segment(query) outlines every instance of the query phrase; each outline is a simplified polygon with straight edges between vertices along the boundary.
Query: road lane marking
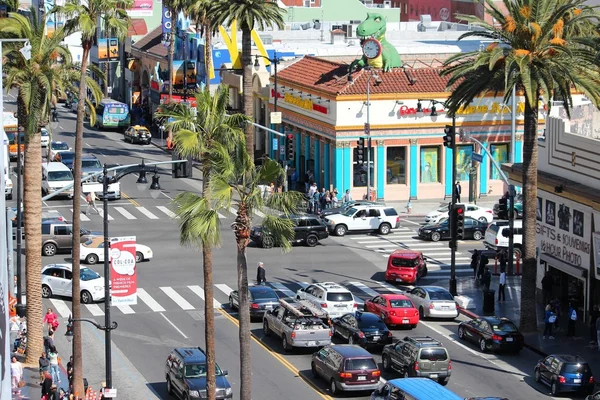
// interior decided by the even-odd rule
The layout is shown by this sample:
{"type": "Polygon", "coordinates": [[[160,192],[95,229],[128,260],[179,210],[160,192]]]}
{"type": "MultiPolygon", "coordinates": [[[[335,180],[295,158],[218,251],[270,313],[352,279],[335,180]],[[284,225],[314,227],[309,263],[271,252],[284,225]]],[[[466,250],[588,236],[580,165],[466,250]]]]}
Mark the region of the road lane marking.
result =
{"type": "Polygon", "coordinates": [[[196,308],[193,306],[188,302],[171,287],[160,287],[161,290],[168,296],[179,306],[184,310],[193,310],[196,308]]]}
{"type": "Polygon", "coordinates": [[[303,288],[305,288],[309,286],[309,283],[307,282],[297,282],[297,284],[298,284],[303,288]]]}
{"type": "Polygon", "coordinates": [[[287,297],[291,297],[294,298],[296,294],[291,290],[282,284],[278,282],[268,282],[269,285],[276,290],[281,292],[287,296],[287,297]]]}
{"type": "Polygon", "coordinates": [[[164,192],[162,190],[161,193],[162,194],[166,197],[172,201],[173,201],[175,200],[164,192]]]}
{"type": "Polygon", "coordinates": [[[170,320],[161,312],[160,314],[173,328],[177,331],[186,339],[188,339],[188,338],[174,323],[170,320]]]}
{"type": "Polygon", "coordinates": [[[363,284],[364,283],[356,282],[349,282],[349,284],[357,288],[363,292],[367,294],[372,297],[378,296],[380,294],[379,293],[363,284]]]}
{"type": "Polygon", "coordinates": [[[130,196],[123,192],[121,192],[121,196],[129,201],[129,203],[133,204],[134,206],[139,207],[140,205],[137,201],[131,198],[130,196]]]}
{"type": "Polygon", "coordinates": [[[233,207],[229,207],[229,211],[232,215],[236,216],[237,214],[237,210],[233,207]]]}
{"type": "Polygon", "coordinates": [[[86,307],[90,312],[93,316],[102,316],[104,315],[104,311],[100,308],[98,304],[85,304],[86,307]]]}
{"type": "Polygon", "coordinates": [[[176,214],[170,210],[165,206],[156,206],[156,208],[168,216],[172,219],[176,219],[178,218],[176,214]]]}
{"type": "MultiPolygon", "coordinates": [[[[205,293],[202,287],[201,287],[197,285],[191,285],[193,286],[188,286],[189,289],[197,295],[204,301],[206,301],[205,298],[205,293]]],[[[220,308],[222,307],[221,303],[214,298],[213,299],[213,308],[220,308]]]]}
{"type": "Polygon", "coordinates": [[[137,219],[137,218],[122,207],[114,207],[112,208],[121,214],[127,219],[130,220],[137,219]]]}
{"type": "Polygon", "coordinates": [[[254,212],[258,217],[263,218],[265,217],[265,214],[259,210],[254,210],[254,212]]]}
{"type": "MultiPolygon", "coordinates": [[[[441,269],[439,270],[428,270],[428,274],[430,273],[435,274],[448,273],[451,271],[446,269],[441,269]]],[[[469,268],[464,268],[458,269],[459,268],[455,269],[456,273],[462,273],[466,272],[473,273],[473,269],[469,268]]]]}
{"type": "Polygon", "coordinates": [[[136,207],[136,209],[149,218],[154,220],[159,219],[159,218],[144,207],[136,207]]]}
{"type": "MultiPolygon", "coordinates": [[[[102,208],[98,208],[99,215],[103,218],[104,218],[104,210],[102,208]]],[[[111,221],[115,219],[109,215],[111,214],[108,214],[108,220],[111,221]]]]}
{"type": "Polygon", "coordinates": [[[71,311],[70,309],[63,300],[57,299],[50,299],[51,303],[52,303],[54,308],[62,317],[67,318],[71,315],[71,311]]]}
{"type": "Polygon", "coordinates": [[[226,217],[220,213],[217,212],[219,220],[220,219],[225,219],[226,217]]]}
{"type": "Polygon", "coordinates": [[[145,290],[146,289],[138,288],[138,292],[137,294],[139,299],[143,301],[152,311],[157,312],[164,312],[165,310],[162,306],[149,295],[145,290]]]}
{"type": "Polygon", "coordinates": [[[234,289],[230,288],[228,285],[224,284],[215,284],[215,287],[224,293],[228,296],[229,296],[234,289]]]}
{"type": "Polygon", "coordinates": [[[394,293],[399,294],[404,293],[403,291],[390,284],[386,282],[377,282],[380,286],[394,293]]]}
{"type": "Polygon", "coordinates": [[[420,223],[412,221],[413,220],[405,219],[401,219],[401,224],[402,222],[406,222],[416,225],[421,225],[420,223]]]}
{"type": "MultiPolygon", "coordinates": [[[[86,215],[82,213],[84,212],[80,212],[79,216],[80,220],[80,221],[84,221],[87,222],[92,220],[86,215]]],[[[73,214],[73,219],[75,216],[73,209],[70,209],[73,214]]]]}
{"type": "Polygon", "coordinates": [[[128,305],[121,305],[116,307],[125,314],[133,314],[136,312],[128,305]]]}

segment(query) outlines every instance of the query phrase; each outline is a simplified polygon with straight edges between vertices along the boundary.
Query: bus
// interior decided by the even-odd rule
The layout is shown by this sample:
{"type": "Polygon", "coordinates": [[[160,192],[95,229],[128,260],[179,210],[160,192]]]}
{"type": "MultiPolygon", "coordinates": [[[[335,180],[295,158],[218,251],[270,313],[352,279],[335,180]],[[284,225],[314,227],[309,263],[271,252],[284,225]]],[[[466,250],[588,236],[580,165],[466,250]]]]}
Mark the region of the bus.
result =
{"type": "Polygon", "coordinates": [[[371,400],[460,400],[464,399],[436,382],[428,378],[400,378],[387,381],[384,386],[372,394],[371,400]]]}
{"type": "MultiPolygon", "coordinates": [[[[8,140],[8,147],[9,155],[11,160],[16,160],[18,155],[17,140],[18,125],[18,121],[12,112],[3,112],[3,128],[8,140]]],[[[25,146],[25,139],[24,134],[25,133],[21,132],[21,151],[23,155],[25,146]]]]}
{"type": "Polygon", "coordinates": [[[130,111],[128,105],[112,99],[103,99],[96,107],[96,122],[94,127],[98,129],[105,128],[115,128],[124,131],[130,124],[130,111]]]}

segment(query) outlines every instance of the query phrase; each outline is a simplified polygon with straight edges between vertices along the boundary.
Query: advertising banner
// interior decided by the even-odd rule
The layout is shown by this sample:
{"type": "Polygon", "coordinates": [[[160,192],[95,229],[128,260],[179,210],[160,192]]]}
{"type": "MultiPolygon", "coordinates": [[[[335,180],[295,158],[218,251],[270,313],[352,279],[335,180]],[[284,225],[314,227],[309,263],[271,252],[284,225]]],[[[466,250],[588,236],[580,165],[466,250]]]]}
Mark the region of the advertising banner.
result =
{"type": "Polygon", "coordinates": [[[116,38],[112,38],[108,39],[110,42],[109,46],[107,46],[107,38],[98,39],[98,61],[102,62],[103,61],[108,61],[109,58],[108,55],[110,52],[110,59],[115,61],[119,61],[119,50],[118,41],[116,38]]]}
{"type": "Polygon", "coordinates": [[[162,40],[165,44],[169,41],[171,33],[172,33],[172,23],[173,25],[172,16],[172,12],[164,5],[163,4],[162,13],[162,40]]]}
{"type": "Polygon", "coordinates": [[[173,61],[173,70],[171,80],[174,88],[183,88],[184,82],[184,75],[185,73],[187,87],[192,89],[196,88],[196,63],[193,61],[188,61],[186,66],[184,61],[173,61]]]}
{"type": "Polygon", "coordinates": [[[153,0],[134,0],[132,7],[127,11],[127,15],[134,17],[149,17],[153,16],[153,0]]]}
{"type": "Polygon", "coordinates": [[[111,238],[110,249],[111,279],[111,305],[117,306],[122,305],[137,305],[137,284],[136,261],[135,257],[136,253],[136,237],[118,237],[111,238]]]}

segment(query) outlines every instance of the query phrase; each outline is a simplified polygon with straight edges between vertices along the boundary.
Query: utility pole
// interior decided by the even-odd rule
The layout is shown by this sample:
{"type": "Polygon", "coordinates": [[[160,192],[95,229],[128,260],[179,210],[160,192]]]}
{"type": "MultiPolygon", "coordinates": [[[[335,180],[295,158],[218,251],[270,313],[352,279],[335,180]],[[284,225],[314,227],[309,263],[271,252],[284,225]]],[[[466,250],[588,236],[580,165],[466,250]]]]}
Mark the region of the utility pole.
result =
{"type": "MultiPolygon", "coordinates": [[[[453,297],[457,295],[456,266],[456,258],[457,242],[456,229],[452,229],[452,237],[450,242],[451,254],[451,277],[449,283],[449,290],[453,297]]],[[[457,195],[455,186],[456,178],[457,154],[455,137],[456,131],[456,125],[455,114],[452,114],[452,133],[453,137],[452,158],[452,208],[454,211],[457,200],[456,195],[457,195]]],[[[451,212],[450,215],[451,220],[450,222],[450,226],[456,226],[456,216],[455,212],[451,212]]]]}

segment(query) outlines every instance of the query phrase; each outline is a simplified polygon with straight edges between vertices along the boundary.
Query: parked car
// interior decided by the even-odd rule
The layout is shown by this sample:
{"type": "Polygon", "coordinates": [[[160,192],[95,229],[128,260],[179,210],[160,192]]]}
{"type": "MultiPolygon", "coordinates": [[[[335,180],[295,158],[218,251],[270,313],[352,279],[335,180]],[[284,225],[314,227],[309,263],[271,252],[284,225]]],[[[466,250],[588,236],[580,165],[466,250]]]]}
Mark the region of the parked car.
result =
{"type": "Polygon", "coordinates": [[[319,217],[323,218],[329,215],[343,213],[348,209],[354,207],[366,205],[366,206],[377,205],[381,205],[381,206],[385,205],[384,203],[365,200],[348,201],[342,204],[341,206],[322,210],[319,217]]]}
{"type": "Polygon", "coordinates": [[[133,144],[134,143],[149,144],[151,143],[151,133],[146,127],[138,125],[129,127],[125,130],[124,137],[124,141],[129,141],[133,144]]]}
{"type": "Polygon", "coordinates": [[[73,165],[75,156],[75,152],[71,151],[64,151],[59,153],[58,153],[56,162],[57,161],[61,162],[71,170],[73,169],[73,165]]]}
{"type": "MultiPolygon", "coordinates": [[[[518,194],[515,198],[515,201],[513,209],[514,209],[514,214],[515,218],[520,219],[523,217],[523,199],[522,194],[518,194]]],[[[497,216],[499,211],[500,206],[499,202],[493,206],[493,210],[494,216],[497,216]]]]}
{"type": "Polygon", "coordinates": [[[378,388],[380,380],[380,371],[374,358],[367,350],[355,345],[328,345],[312,355],[311,369],[312,375],[316,378],[321,378],[328,382],[331,395],[336,395],[340,392],[345,391],[363,391],[374,390],[378,388]]]}
{"type": "Polygon", "coordinates": [[[70,169],[60,162],[42,163],[42,183],[41,190],[43,195],[55,194],[55,196],[59,196],[73,198],[73,188],[62,190],[69,185],[73,186],[73,176],[70,169]],[[54,193],[60,191],[60,193],[56,194],[54,193]]]}
{"type": "MultiPolygon", "coordinates": [[[[464,204],[465,208],[465,217],[469,217],[474,219],[486,223],[490,223],[493,221],[494,215],[493,209],[488,208],[479,206],[474,204],[464,204]]],[[[445,219],[449,217],[449,213],[448,206],[443,206],[434,211],[429,212],[425,217],[425,224],[429,225],[432,224],[436,224],[440,223],[442,219],[445,219]]]]}
{"type": "MultiPolygon", "coordinates": [[[[271,310],[279,305],[279,297],[273,289],[267,286],[250,286],[248,289],[248,300],[250,304],[250,318],[262,318],[267,310],[271,310]]],[[[229,305],[231,309],[239,309],[239,292],[235,290],[229,294],[229,305]]]]}
{"type": "Polygon", "coordinates": [[[419,278],[426,276],[428,272],[427,268],[426,259],[422,252],[408,249],[398,249],[391,253],[389,257],[385,274],[385,281],[392,283],[401,283],[412,284],[416,283],[419,278]]]}
{"type": "Polygon", "coordinates": [[[360,205],[362,206],[351,207],[342,213],[329,215],[324,220],[330,232],[334,233],[338,236],[344,236],[347,232],[362,231],[376,231],[383,235],[389,234],[391,230],[399,227],[400,223],[400,218],[396,210],[392,207],[381,205],[360,205]]]}
{"type": "MultiPolygon", "coordinates": [[[[42,297],[49,298],[55,295],[68,297],[72,297],[72,264],[49,264],[42,268],[42,297]]],[[[94,271],[85,267],[80,267],[80,294],[81,302],[87,304],[98,301],[103,300],[105,296],[104,278],[94,271]]]]}
{"type": "Polygon", "coordinates": [[[565,354],[553,354],[539,360],[534,369],[535,380],[549,386],[553,397],[561,393],[568,392],[577,392],[589,394],[593,393],[595,383],[591,369],[588,363],[580,356],[576,356],[565,354]]]}
{"type": "MultiPolygon", "coordinates": [[[[325,224],[315,216],[307,215],[291,215],[282,218],[289,218],[294,224],[294,230],[295,234],[292,242],[297,243],[304,243],[309,247],[313,247],[317,245],[319,241],[328,237],[329,233],[325,224]]],[[[265,226],[252,227],[250,235],[251,240],[261,247],[266,248],[270,248],[278,244],[270,234],[265,226]]]]}
{"type": "Polygon", "coordinates": [[[49,146],[50,140],[50,135],[47,129],[45,128],[41,128],[40,133],[40,140],[41,146],[42,148],[46,148],[49,146]]]}
{"type": "Polygon", "coordinates": [[[596,392],[596,393],[586,396],[585,400],[600,400],[600,391],[596,392]]]}
{"type": "MultiPolygon", "coordinates": [[[[484,242],[483,243],[486,249],[497,251],[503,249],[508,250],[509,239],[510,233],[508,221],[496,221],[488,226],[487,230],[485,232],[484,242]]],[[[513,224],[513,234],[514,252],[515,256],[521,257],[522,253],[521,247],[522,245],[523,230],[522,225],[522,220],[515,220],[513,224]]]]}
{"type": "Polygon", "coordinates": [[[363,347],[372,346],[384,345],[392,342],[392,334],[387,327],[385,323],[378,314],[358,311],[355,313],[346,314],[341,317],[332,319],[332,328],[333,334],[347,340],[349,344],[356,344],[363,347]]]}
{"type": "MultiPolygon", "coordinates": [[[[183,400],[199,399],[206,398],[206,378],[207,366],[206,353],[199,347],[183,347],[172,350],[166,361],[165,367],[165,371],[167,391],[171,396],[176,396],[183,400]]],[[[233,391],[230,384],[227,379],[228,371],[222,370],[216,363],[216,399],[233,399],[233,391]]]]}
{"type": "MultiPolygon", "coordinates": [[[[442,239],[450,239],[451,237],[450,223],[449,219],[445,219],[440,224],[426,225],[418,229],[418,234],[419,238],[430,240],[436,242],[442,239]]],[[[463,239],[469,239],[480,240],[483,238],[488,226],[487,222],[482,222],[465,216],[464,221],[464,235],[463,239]]]]}
{"type": "MultiPolygon", "coordinates": [[[[42,222],[42,254],[45,256],[52,256],[63,251],[70,251],[72,248],[72,226],[71,224],[56,220],[48,220],[42,222]]],[[[80,242],[85,243],[93,237],[102,235],[102,232],[92,232],[82,228],[80,230],[80,242]]]]}
{"type": "Polygon", "coordinates": [[[524,348],[524,338],[516,326],[510,319],[503,317],[481,317],[471,320],[461,322],[458,328],[458,337],[462,340],[468,340],[478,344],[481,351],[485,352],[489,350],[498,351],[504,350],[518,353],[524,348]]]}
{"type": "MultiPolygon", "coordinates": [[[[99,160],[96,156],[92,155],[83,155],[81,158],[81,176],[82,180],[90,175],[94,175],[103,171],[103,167],[99,160]]],[[[97,176],[89,179],[87,182],[93,182],[98,181],[103,182],[99,177],[101,176],[97,176]]]]}
{"type": "Polygon", "coordinates": [[[432,318],[449,318],[453,319],[458,317],[458,312],[457,305],[452,295],[447,289],[437,286],[417,286],[410,290],[406,293],[407,297],[412,301],[419,311],[419,315],[421,320],[427,317],[432,318]]]}
{"type": "Polygon", "coordinates": [[[70,151],[72,150],[68,145],[66,142],[58,141],[52,141],[50,144],[50,161],[58,161],[58,154],[59,154],[64,151],[70,151]]]}
{"type": "Polygon", "coordinates": [[[419,319],[419,312],[412,302],[407,296],[400,294],[382,294],[365,301],[365,310],[378,315],[387,325],[396,326],[407,326],[413,329],[418,325],[419,319]]]}
{"type": "Polygon", "coordinates": [[[316,308],[320,309],[328,314],[330,318],[336,318],[348,313],[354,312],[358,305],[355,301],[352,293],[346,288],[334,282],[325,282],[323,283],[315,283],[303,288],[299,289],[296,294],[296,299],[301,300],[306,300],[313,304],[316,308]]]}
{"type": "MultiPolygon", "coordinates": [[[[100,262],[104,262],[104,240],[103,236],[93,236],[80,245],[80,260],[88,264],[92,265],[100,262]]],[[[153,258],[153,252],[149,247],[139,243],[136,243],[136,255],[135,257],[136,263],[140,263],[144,261],[147,261],[153,258]]]]}

